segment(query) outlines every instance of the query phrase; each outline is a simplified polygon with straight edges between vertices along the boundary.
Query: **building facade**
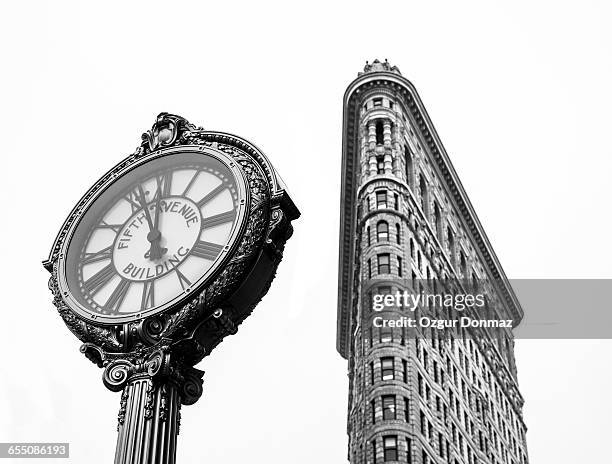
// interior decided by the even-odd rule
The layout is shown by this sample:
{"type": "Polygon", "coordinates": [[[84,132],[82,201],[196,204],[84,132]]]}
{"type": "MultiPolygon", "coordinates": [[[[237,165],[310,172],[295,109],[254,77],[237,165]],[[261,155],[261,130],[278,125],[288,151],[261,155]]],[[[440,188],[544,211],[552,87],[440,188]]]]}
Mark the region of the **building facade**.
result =
{"type": "Polygon", "coordinates": [[[348,458],[351,464],[407,463],[494,464],[526,464],[528,460],[522,411],[523,401],[518,388],[512,336],[510,329],[458,328],[441,329],[376,327],[374,317],[389,319],[406,315],[403,307],[374,308],[374,296],[402,292],[423,293],[432,287],[454,293],[469,284],[486,294],[486,311],[519,324],[523,312],[413,85],[387,62],[371,62],[347,88],[344,101],[337,350],[349,363],[349,392],[347,428],[349,439],[348,458]]]}

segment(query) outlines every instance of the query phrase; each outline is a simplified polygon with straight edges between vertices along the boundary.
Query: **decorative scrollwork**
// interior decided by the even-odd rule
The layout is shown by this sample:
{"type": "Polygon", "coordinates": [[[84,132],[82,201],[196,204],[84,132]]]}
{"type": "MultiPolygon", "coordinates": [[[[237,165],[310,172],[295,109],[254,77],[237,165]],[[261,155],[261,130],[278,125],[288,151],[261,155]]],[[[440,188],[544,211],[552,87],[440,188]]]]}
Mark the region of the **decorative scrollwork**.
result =
{"type": "Polygon", "coordinates": [[[118,430],[120,426],[124,424],[127,408],[128,393],[126,389],[124,389],[121,394],[120,407],[118,415],[118,423],[117,428],[118,430]]]}
{"type": "Polygon", "coordinates": [[[103,383],[110,391],[119,391],[123,389],[129,378],[134,368],[134,366],[130,361],[118,359],[108,364],[105,368],[103,374],[103,383]]]}
{"type": "Polygon", "coordinates": [[[146,385],[146,389],[145,400],[144,411],[145,409],[144,415],[146,419],[152,419],[154,412],[154,398],[155,388],[154,384],[152,380],[147,380],[146,385]]]}
{"type": "Polygon", "coordinates": [[[202,130],[202,128],[198,128],[180,116],[162,112],[157,117],[156,121],[150,130],[142,134],[142,141],[143,154],[153,151],[157,149],[173,145],[179,140],[186,131],[202,130]]]}
{"type": "Polygon", "coordinates": [[[154,377],[160,373],[167,365],[167,358],[169,355],[162,350],[158,350],[153,353],[146,361],[147,373],[149,376],[154,377]]]}
{"type": "Polygon", "coordinates": [[[122,345],[118,340],[114,332],[107,328],[94,325],[81,319],[68,307],[59,290],[56,270],[55,270],[49,281],[48,285],[53,294],[53,302],[64,322],[71,331],[77,338],[85,343],[91,343],[96,345],[105,350],[113,351],[117,351],[121,349],[122,345]]]}
{"type": "Polygon", "coordinates": [[[164,330],[164,323],[162,319],[154,316],[143,320],[137,325],[137,332],[141,339],[152,345],[158,342],[164,330]]]}
{"type": "Polygon", "coordinates": [[[186,370],[180,393],[181,403],[185,405],[190,405],[195,403],[201,396],[203,392],[203,384],[202,377],[204,373],[197,369],[191,368],[186,370]]]}

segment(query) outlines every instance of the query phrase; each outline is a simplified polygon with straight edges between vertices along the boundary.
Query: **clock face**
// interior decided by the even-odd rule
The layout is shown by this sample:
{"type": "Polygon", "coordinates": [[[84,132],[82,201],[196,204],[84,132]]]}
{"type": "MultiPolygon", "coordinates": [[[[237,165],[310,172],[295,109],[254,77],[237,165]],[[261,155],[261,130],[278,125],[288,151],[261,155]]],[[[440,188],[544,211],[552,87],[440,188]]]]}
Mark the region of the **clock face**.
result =
{"type": "Polygon", "coordinates": [[[77,224],[68,243],[63,275],[73,307],[84,316],[102,322],[121,322],[160,311],[183,299],[188,293],[205,282],[221,265],[235,242],[245,215],[245,190],[241,174],[234,162],[222,153],[189,151],[183,148],[165,151],[131,169],[108,186],[88,207],[77,224]]]}

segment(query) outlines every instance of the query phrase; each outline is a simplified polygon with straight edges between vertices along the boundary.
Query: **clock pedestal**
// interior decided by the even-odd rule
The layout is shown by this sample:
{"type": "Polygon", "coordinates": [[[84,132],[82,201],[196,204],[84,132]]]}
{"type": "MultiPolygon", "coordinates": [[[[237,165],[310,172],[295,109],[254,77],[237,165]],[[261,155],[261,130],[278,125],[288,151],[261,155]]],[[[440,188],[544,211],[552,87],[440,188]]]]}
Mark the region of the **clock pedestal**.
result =
{"type": "Polygon", "coordinates": [[[196,402],[202,394],[202,380],[203,372],[192,367],[184,366],[179,362],[173,362],[171,353],[163,349],[155,352],[146,357],[136,357],[131,360],[125,359],[116,359],[105,366],[103,377],[104,384],[112,391],[122,391],[121,404],[118,419],[118,437],[114,464],[175,464],[176,444],[180,423],[180,408],[182,404],[188,405],[196,402]]]}

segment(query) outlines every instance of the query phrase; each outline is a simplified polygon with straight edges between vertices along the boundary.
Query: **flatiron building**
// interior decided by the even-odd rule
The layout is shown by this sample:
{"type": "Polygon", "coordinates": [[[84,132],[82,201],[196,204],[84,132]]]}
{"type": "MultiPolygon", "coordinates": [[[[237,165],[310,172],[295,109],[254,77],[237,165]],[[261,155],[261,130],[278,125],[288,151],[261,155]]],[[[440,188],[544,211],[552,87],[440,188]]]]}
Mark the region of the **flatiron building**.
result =
{"type": "Polygon", "coordinates": [[[522,416],[523,398],[519,392],[511,331],[456,327],[443,330],[377,327],[374,318],[392,319],[407,315],[403,306],[375,308],[375,296],[401,292],[422,293],[450,282],[484,289],[488,310],[518,325],[523,311],[487,238],[423,104],[414,86],[391,64],[377,60],[369,64],[347,88],[344,98],[337,349],[348,362],[349,388],[347,431],[349,436],[348,459],[351,464],[405,463],[494,464],[527,464],[526,429],[522,416]]]}

